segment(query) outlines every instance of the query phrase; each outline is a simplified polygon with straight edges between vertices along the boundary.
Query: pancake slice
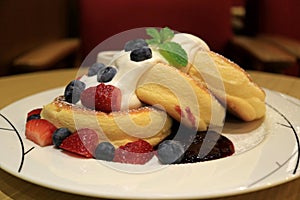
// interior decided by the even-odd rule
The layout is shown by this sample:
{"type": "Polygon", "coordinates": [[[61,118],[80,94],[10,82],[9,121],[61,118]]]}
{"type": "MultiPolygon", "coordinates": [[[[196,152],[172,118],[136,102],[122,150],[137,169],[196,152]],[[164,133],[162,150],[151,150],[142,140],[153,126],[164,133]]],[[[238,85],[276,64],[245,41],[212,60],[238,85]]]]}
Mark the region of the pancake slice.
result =
{"type": "Polygon", "coordinates": [[[172,125],[172,119],[163,111],[150,107],[143,107],[136,109],[132,109],[127,111],[106,113],[88,109],[78,106],[70,104],[64,101],[62,96],[58,97],[52,102],[44,106],[41,113],[42,118],[46,119],[57,127],[65,127],[72,131],[72,132],[81,128],[89,128],[95,130],[99,135],[99,139],[102,141],[108,141],[116,146],[120,146],[138,139],[141,138],[148,142],[154,146],[157,144],[170,134],[170,130],[172,125]]]}
{"type": "Polygon", "coordinates": [[[206,84],[210,91],[225,105],[226,105],[228,110],[235,115],[245,121],[252,121],[261,118],[265,115],[266,110],[265,103],[265,92],[257,85],[253,82],[248,74],[240,67],[236,64],[224,57],[212,51],[198,51],[195,56],[192,64],[187,72],[192,78],[203,84],[206,84]],[[206,81],[209,80],[212,82],[218,80],[219,82],[220,78],[223,83],[226,95],[219,95],[218,88],[214,87],[214,84],[210,84],[206,81]],[[220,73],[218,74],[212,73],[214,67],[220,73]]]}
{"type": "Polygon", "coordinates": [[[161,63],[157,63],[141,77],[136,90],[136,94],[139,99],[145,103],[151,105],[159,107],[157,108],[165,109],[168,114],[173,118],[189,127],[202,131],[206,130],[210,124],[221,127],[225,116],[225,111],[223,107],[207,89],[205,85],[196,81],[185,73],[171,66],[161,63]],[[219,115],[213,118],[213,111],[219,115]]]}

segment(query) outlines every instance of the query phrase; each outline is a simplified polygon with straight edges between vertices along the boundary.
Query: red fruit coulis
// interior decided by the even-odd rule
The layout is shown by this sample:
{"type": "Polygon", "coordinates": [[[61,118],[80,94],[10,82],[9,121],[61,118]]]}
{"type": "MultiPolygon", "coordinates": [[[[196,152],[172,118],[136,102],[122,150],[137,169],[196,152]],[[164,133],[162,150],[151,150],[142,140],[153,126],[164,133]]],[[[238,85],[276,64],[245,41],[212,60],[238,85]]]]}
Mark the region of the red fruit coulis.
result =
{"type": "Polygon", "coordinates": [[[223,158],[232,155],[234,152],[234,145],[229,139],[222,135],[216,132],[197,132],[191,143],[187,148],[181,161],[181,163],[191,163],[211,160],[223,158]]]}
{"type": "Polygon", "coordinates": [[[173,127],[172,134],[166,139],[170,139],[180,141],[184,146],[185,153],[179,163],[191,163],[200,162],[218,159],[226,157],[232,155],[235,151],[233,143],[226,137],[215,131],[198,132],[189,128],[180,126],[179,129],[178,124],[173,127]]]}

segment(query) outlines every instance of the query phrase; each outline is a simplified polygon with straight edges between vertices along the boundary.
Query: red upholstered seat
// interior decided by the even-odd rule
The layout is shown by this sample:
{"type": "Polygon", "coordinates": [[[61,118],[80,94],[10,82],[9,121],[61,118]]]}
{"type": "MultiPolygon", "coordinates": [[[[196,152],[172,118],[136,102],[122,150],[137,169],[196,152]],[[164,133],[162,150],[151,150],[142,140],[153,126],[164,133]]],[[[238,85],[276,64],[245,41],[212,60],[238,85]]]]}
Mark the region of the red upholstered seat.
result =
{"type": "Polygon", "coordinates": [[[232,36],[230,11],[231,1],[225,0],[156,0],[149,1],[133,0],[128,1],[120,0],[80,0],[80,7],[81,10],[80,25],[82,41],[83,55],[87,54],[99,43],[113,35],[130,29],[144,27],[163,27],[167,26],[172,29],[181,32],[188,32],[198,36],[205,40],[214,51],[222,52],[226,44],[232,36]]]}

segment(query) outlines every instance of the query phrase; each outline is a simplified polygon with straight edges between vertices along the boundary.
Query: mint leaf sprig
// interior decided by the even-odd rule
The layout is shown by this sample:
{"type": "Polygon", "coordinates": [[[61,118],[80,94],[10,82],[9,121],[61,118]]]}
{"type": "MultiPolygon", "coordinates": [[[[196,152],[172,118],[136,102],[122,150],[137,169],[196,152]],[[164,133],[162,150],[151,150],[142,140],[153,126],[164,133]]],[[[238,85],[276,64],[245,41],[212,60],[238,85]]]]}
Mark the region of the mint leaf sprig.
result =
{"type": "Polygon", "coordinates": [[[150,28],[146,29],[147,34],[153,38],[145,40],[147,43],[157,49],[162,56],[173,66],[177,68],[185,67],[188,63],[188,58],[187,54],[183,48],[182,49],[181,45],[175,42],[171,41],[174,36],[174,32],[170,29],[167,26],[159,31],[158,30],[154,28],[150,28]]]}

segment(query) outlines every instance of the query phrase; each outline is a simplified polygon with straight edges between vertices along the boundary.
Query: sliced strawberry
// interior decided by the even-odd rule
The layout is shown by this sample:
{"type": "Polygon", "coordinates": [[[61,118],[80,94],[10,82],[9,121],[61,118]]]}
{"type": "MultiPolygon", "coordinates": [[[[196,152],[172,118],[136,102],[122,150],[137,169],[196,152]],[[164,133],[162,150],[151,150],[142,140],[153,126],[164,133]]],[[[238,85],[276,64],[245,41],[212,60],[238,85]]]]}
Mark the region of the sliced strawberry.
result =
{"type": "Polygon", "coordinates": [[[35,119],[28,121],[26,124],[25,135],[28,139],[41,146],[45,146],[53,144],[52,143],[52,136],[53,132],[57,129],[53,124],[48,121],[44,119],[35,119]]]}
{"type": "Polygon", "coordinates": [[[127,144],[116,149],[115,154],[113,161],[117,162],[135,164],[144,164],[150,160],[154,155],[153,149],[152,145],[145,141],[141,139],[138,140],[133,142],[127,143],[127,144]]]}
{"type": "Polygon", "coordinates": [[[60,148],[73,153],[89,158],[92,158],[96,147],[99,142],[98,135],[94,130],[86,128],[82,129],[80,129],[68,137],[61,143],[60,148]]]}
{"type": "Polygon", "coordinates": [[[81,97],[81,103],[88,108],[98,110],[96,111],[101,111],[109,113],[109,112],[114,111],[119,111],[121,106],[121,93],[120,89],[112,85],[105,85],[104,83],[100,83],[100,84],[94,87],[87,88],[87,89],[82,92],[81,97]]]}
{"type": "Polygon", "coordinates": [[[28,121],[32,119],[39,119],[40,118],[40,114],[42,110],[42,108],[38,108],[34,109],[28,112],[27,115],[26,121],[28,121]]]}

